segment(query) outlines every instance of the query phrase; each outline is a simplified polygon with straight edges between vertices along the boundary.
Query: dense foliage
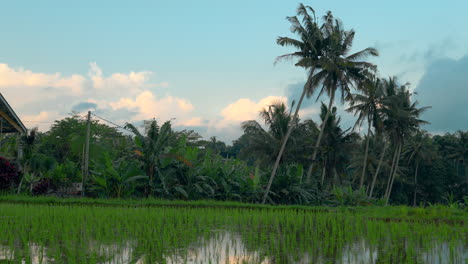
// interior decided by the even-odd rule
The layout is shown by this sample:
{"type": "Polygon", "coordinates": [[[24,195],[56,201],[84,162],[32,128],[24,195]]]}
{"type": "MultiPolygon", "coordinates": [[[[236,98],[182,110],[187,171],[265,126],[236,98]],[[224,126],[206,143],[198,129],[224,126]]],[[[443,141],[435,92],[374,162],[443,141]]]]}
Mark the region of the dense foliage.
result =
{"type": "Polygon", "coordinates": [[[83,167],[87,122],[78,116],[69,117],[55,122],[48,132],[42,133],[33,130],[16,141],[14,135],[1,137],[0,154],[9,158],[16,156],[17,144],[21,143],[25,155],[17,162],[21,165],[20,179],[16,179],[16,171],[6,159],[0,159],[0,187],[17,193],[70,195],[79,193],[70,191],[74,183],[84,182],[84,195],[92,197],[152,197],[191,200],[201,199],[232,200],[247,202],[266,202],[278,204],[338,205],[383,204],[389,203],[414,205],[436,203],[455,204],[463,200],[468,192],[468,132],[461,131],[433,136],[422,130],[421,125],[428,123],[420,117],[430,107],[420,107],[408,85],[400,83],[395,77],[383,78],[377,75],[376,66],[366,61],[366,57],[379,55],[372,47],[351,54],[355,31],[345,29],[342,23],[329,12],[323,17],[323,24],[319,23],[312,8],[300,5],[296,16],[288,18],[292,31],[298,38],[278,37],[277,44],[292,47],[295,51],[279,57],[279,61],[286,58],[295,60],[295,66],[307,70],[307,78],[302,95],[294,111],[294,101],[290,110],[283,102],[277,102],[258,113],[264,124],[250,119],[242,123],[243,135],[229,146],[213,137],[206,141],[193,131],[175,131],[170,121],[160,124],[152,119],[143,129],[129,124],[122,130],[94,120],[91,124],[89,175],[83,167]],[[306,116],[300,118],[298,114],[303,101],[318,92],[318,100],[324,94],[328,95],[328,104],[322,103],[317,124],[306,116]],[[335,106],[335,97],[350,106],[346,110],[358,116],[354,128],[343,127],[335,106]],[[363,127],[363,135],[356,131],[363,127]]]}

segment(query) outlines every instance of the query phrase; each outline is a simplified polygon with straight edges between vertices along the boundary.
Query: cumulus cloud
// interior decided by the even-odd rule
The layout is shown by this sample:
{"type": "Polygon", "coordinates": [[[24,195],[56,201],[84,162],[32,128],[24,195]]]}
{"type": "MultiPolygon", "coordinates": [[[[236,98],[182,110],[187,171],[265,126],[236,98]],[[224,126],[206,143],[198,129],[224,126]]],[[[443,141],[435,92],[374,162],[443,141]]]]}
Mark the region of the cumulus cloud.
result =
{"type": "Polygon", "coordinates": [[[138,114],[131,119],[136,120],[140,120],[149,119],[157,117],[166,120],[173,118],[186,118],[188,113],[190,113],[194,108],[192,104],[187,100],[171,96],[167,96],[159,98],[154,95],[151,91],[146,90],[140,93],[135,99],[129,98],[122,98],[115,102],[109,102],[109,105],[115,110],[122,109],[135,110],[138,114]]]}
{"type": "Polygon", "coordinates": [[[5,64],[0,64],[0,87],[3,93],[9,94],[9,100],[14,101],[17,106],[24,106],[34,101],[43,93],[49,91],[54,91],[55,96],[66,95],[78,96],[83,93],[82,89],[86,80],[83,76],[76,74],[69,76],[63,76],[59,73],[48,74],[44,73],[37,73],[21,68],[12,68],[5,64]]]}
{"type": "Polygon", "coordinates": [[[168,87],[168,82],[154,82],[154,73],[147,71],[104,74],[104,71],[93,61],[87,75],[73,74],[66,77],[60,73],[47,73],[35,72],[21,68],[13,68],[6,64],[0,64],[0,87],[2,92],[18,114],[23,120],[27,120],[26,127],[38,126],[45,131],[48,127],[46,123],[65,117],[73,111],[83,111],[92,110],[113,120],[122,123],[129,121],[139,121],[155,117],[164,121],[175,117],[180,123],[196,125],[198,120],[192,114],[194,107],[191,102],[186,99],[164,94],[158,94],[158,87],[168,87]]]}
{"type": "Polygon", "coordinates": [[[220,112],[223,118],[223,123],[236,122],[240,122],[248,120],[253,120],[257,119],[260,111],[276,102],[283,102],[287,104],[287,98],[282,96],[268,96],[261,99],[257,102],[251,100],[247,98],[242,98],[230,104],[220,112]]]}
{"type": "Polygon", "coordinates": [[[249,120],[256,120],[263,125],[263,120],[260,120],[259,115],[260,111],[277,102],[282,102],[286,104],[288,99],[283,96],[267,96],[256,101],[248,98],[241,98],[236,101],[229,104],[220,111],[219,117],[209,120],[197,120],[201,122],[201,126],[195,127],[195,131],[200,131],[207,136],[216,136],[221,140],[229,142],[237,138],[242,135],[241,122],[249,120]]]}

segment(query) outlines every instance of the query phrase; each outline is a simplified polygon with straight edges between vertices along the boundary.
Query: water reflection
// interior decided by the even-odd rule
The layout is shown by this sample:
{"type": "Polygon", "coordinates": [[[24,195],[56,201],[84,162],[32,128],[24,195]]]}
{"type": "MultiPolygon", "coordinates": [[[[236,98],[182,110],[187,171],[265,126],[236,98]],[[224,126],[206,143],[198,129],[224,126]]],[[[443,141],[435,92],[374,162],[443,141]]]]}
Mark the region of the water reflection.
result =
{"type": "MultiPolygon", "coordinates": [[[[184,249],[173,250],[162,257],[166,263],[171,264],[188,263],[192,264],[199,263],[259,263],[263,264],[278,263],[356,263],[379,263],[383,260],[389,260],[388,253],[384,251],[377,245],[373,245],[364,239],[359,240],[346,244],[334,257],[319,255],[314,255],[308,252],[292,252],[280,260],[258,248],[257,250],[249,250],[239,234],[227,231],[220,231],[215,233],[209,238],[201,238],[195,243],[184,249]]],[[[103,260],[95,263],[108,264],[145,264],[145,255],[135,256],[136,241],[128,241],[117,244],[106,244],[95,241],[89,243],[89,252],[103,260]]],[[[456,244],[445,242],[437,242],[430,249],[408,248],[404,250],[410,250],[415,252],[413,262],[432,263],[464,263],[468,256],[468,248],[461,242],[456,244]]],[[[0,262],[7,261],[17,261],[21,258],[21,263],[39,264],[44,263],[57,263],[54,258],[48,255],[49,249],[34,243],[29,243],[26,248],[18,249],[7,246],[0,246],[0,262]],[[29,258],[27,263],[25,258],[29,258]]]]}
{"type": "Polygon", "coordinates": [[[226,231],[215,234],[208,240],[202,238],[200,241],[175,255],[166,257],[167,264],[174,264],[185,263],[189,264],[202,263],[256,263],[264,264],[271,263],[268,257],[263,257],[256,251],[248,251],[240,236],[226,231]]]}

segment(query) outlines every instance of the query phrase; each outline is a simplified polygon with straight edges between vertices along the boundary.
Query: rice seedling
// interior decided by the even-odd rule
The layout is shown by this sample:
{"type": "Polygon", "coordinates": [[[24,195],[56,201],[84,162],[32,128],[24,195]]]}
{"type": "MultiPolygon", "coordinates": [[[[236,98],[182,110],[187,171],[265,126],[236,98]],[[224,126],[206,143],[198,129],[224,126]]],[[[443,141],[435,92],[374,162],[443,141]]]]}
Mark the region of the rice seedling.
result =
{"type": "Polygon", "coordinates": [[[4,197],[0,205],[0,261],[34,263],[255,263],[419,263],[424,262],[463,263],[468,255],[468,228],[463,220],[467,215],[465,211],[442,208],[415,209],[398,207],[374,208],[309,208],[262,206],[239,204],[232,206],[228,203],[193,202],[147,201],[130,201],[106,200],[107,204],[87,199],[58,202],[52,199],[47,201],[28,198],[19,203],[11,197],[9,202],[4,197]]]}

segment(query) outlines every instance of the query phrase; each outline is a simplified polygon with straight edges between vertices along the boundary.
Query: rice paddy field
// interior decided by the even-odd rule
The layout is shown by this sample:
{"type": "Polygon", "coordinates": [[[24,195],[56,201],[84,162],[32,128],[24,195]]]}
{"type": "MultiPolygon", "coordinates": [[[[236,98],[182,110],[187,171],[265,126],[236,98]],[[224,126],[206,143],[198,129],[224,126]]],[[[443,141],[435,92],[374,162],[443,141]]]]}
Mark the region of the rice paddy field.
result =
{"type": "Polygon", "coordinates": [[[0,197],[0,263],[202,263],[467,263],[468,259],[468,213],[462,209],[442,207],[419,208],[397,207],[367,207],[343,208],[268,206],[204,201],[200,202],[178,202],[151,200],[135,201],[10,197],[0,197]]]}

